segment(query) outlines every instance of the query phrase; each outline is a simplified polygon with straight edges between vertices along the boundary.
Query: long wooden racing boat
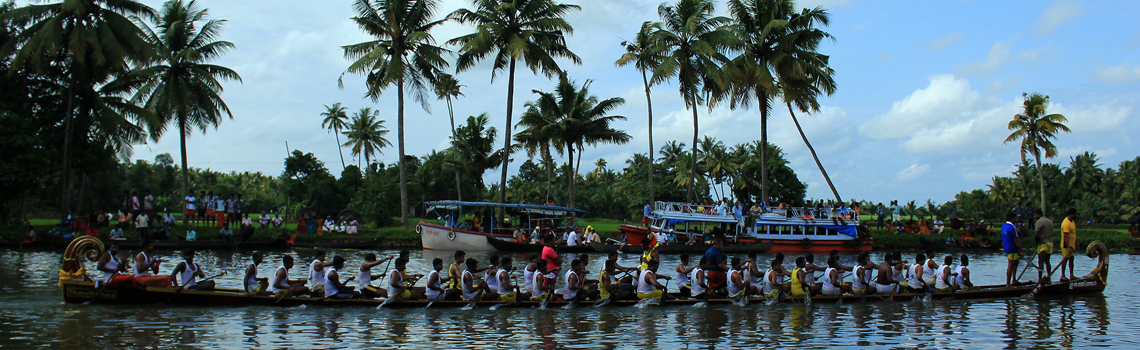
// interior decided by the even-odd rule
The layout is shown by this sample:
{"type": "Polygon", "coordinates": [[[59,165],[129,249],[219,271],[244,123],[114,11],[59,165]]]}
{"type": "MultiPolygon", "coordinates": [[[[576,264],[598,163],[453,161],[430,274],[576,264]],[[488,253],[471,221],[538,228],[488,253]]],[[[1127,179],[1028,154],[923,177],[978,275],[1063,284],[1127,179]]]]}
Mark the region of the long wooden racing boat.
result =
{"type": "MultiPolygon", "coordinates": [[[[495,238],[487,236],[486,238],[488,243],[498,251],[513,252],[540,252],[545,245],[538,244],[522,243],[495,238]]],[[[579,245],[575,246],[565,245],[557,245],[552,247],[558,252],[573,253],[582,253],[595,252],[594,248],[589,245],[579,245]]]]}
{"type": "MultiPolygon", "coordinates": [[[[213,291],[183,290],[161,287],[120,287],[98,286],[84,272],[81,261],[84,257],[95,262],[102,250],[102,244],[97,239],[82,237],[72,242],[65,253],[59,284],[65,303],[153,304],[175,304],[199,306],[247,306],[251,305],[280,306],[313,305],[382,307],[464,307],[472,304],[467,301],[444,301],[412,300],[387,302],[382,299],[333,299],[309,297],[247,295],[243,291],[234,289],[221,289],[213,291]]],[[[1055,284],[1020,283],[1012,287],[998,286],[977,286],[968,290],[927,294],[921,293],[874,294],[865,296],[853,295],[780,298],[770,302],[791,303],[842,303],[916,300],[927,298],[931,299],[964,300],[1020,297],[1032,294],[1039,296],[1062,296],[1081,293],[1101,293],[1106,285],[1108,266],[1107,248],[1100,241],[1090,244],[1087,255],[1099,259],[1097,266],[1089,275],[1082,278],[1055,284]]],[[[511,307],[534,307],[544,305],[541,301],[527,300],[514,303],[507,303],[496,301],[480,301],[475,305],[501,305],[511,307]]],[[[660,301],[660,305],[692,305],[707,301],[700,299],[687,299],[670,292],[677,299],[660,301]]],[[[616,306],[637,305],[638,299],[608,301],[582,301],[577,305],[588,306],[600,303],[616,306]]],[[[745,303],[745,300],[722,299],[709,299],[706,303],[713,304],[745,303]]],[[[745,299],[747,303],[769,303],[769,299],[759,296],[745,299]]],[[[548,300],[546,306],[557,307],[571,303],[563,300],[548,300]]]]}
{"type": "MultiPolygon", "coordinates": [[[[745,243],[723,246],[722,253],[729,254],[766,253],[773,248],[774,242],[770,242],[749,243],[745,243]]],[[[713,245],[696,244],[698,245],[660,245],[656,249],[659,253],[666,254],[703,254],[713,245]]],[[[596,251],[602,253],[606,253],[617,251],[626,253],[639,254],[643,252],[643,246],[627,245],[623,247],[621,245],[597,243],[591,243],[591,247],[596,251]]]]}

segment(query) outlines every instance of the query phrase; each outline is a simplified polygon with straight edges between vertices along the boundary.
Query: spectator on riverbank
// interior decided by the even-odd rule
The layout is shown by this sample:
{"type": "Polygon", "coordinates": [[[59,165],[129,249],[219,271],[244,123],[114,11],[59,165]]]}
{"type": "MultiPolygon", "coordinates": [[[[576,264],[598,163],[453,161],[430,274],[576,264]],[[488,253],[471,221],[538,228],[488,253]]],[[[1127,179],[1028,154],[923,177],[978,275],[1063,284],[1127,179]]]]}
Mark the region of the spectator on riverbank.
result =
{"type": "Polygon", "coordinates": [[[22,242],[22,244],[30,244],[35,243],[38,239],[38,237],[33,227],[29,225],[28,228],[29,231],[22,242]]]}
{"type": "Polygon", "coordinates": [[[902,208],[898,205],[898,201],[896,200],[892,200],[890,208],[893,222],[897,222],[901,221],[901,212],[902,208]]]}
{"type": "Polygon", "coordinates": [[[281,218],[279,213],[276,213],[273,219],[271,219],[271,222],[275,228],[280,228],[283,223],[283,219],[281,218]]]}
{"type": "Polygon", "coordinates": [[[270,223],[271,218],[264,212],[262,212],[260,217],[259,218],[258,222],[260,226],[260,227],[264,228],[268,226],[270,223]]]}
{"type": "Polygon", "coordinates": [[[359,222],[354,217],[352,220],[347,223],[346,229],[346,233],[350,235],[357,235],[359,232],[359,222]]]}
{"type": "Polygon", "coordinates": [[[149,233],[150,221],[149,216],[145,213],[140,213],[136,217],[135,221],[136,227],[140,235],[140,239],[149,239],[149,233]]]}
{"type": "Polygon", "coordinates": [[[142,207],[143,211],[147,212],[152,217],[156,215],[155,207],[154,202],[154,198],[150,190],[145,190],[145,196],[143,199],[142,207]]]}
{"type": "Polygon", "coordinates": [[[881,230],[885,225],[886,209],[881,201],[877,206],[876,210],[877,218],[877,228],[881,230]]]}
{"type": "Polygon", "coordinates": [[[130,206],[132,215],[137,217],[140,213],[141,210],[140,199],[138,199],[137,191],[131,193],[130,198],[130,206]]]}
{"type": "Polygon", "coordinates": [[[113,240],[120,240],[125,239],[123,231],[123,224],[119,223],[116,227],[111,230],[109,234],[109,238],[113,240]]]}
{"type": "Polygon", "coordinates": [[[933,224],[933,232],[936,234],[942,234],[945,228],[944,223],[940,218],[941,217],[936,216],[934,221],[933,224]]]}

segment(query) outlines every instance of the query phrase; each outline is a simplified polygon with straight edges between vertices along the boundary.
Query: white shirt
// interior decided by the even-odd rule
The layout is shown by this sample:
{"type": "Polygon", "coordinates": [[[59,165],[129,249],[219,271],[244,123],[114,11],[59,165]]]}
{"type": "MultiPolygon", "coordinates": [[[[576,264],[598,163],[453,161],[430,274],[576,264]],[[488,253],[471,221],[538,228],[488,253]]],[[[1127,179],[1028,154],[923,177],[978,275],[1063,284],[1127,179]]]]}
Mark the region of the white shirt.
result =
{"type": "Polygon", "coordinates": [[[579,245],[579,236],[577,232],[575,231],[570,231],[567,241],[567,245],[571,246],[575,246],[579,245]]]}
{"type": "Polygon", "coordinates": [[[636,291],[638,293],[651,293],[656,290],[656,286],[648,282],[646,278],[651,271],[649,269],[641,271],[640,276],[639,275],[636,291]]]}
{"type": "Polygon", "coordinates": [[[314,260],[310,265],[309,269],[310,275],[309,281],[311,286],[315,286],[317,284],[324,284],[326,272],[323,270],[316,270],[316,265],[323,262],[319,260],[314,260]]]}
{"type": "Polygon", "coordinates": [[[195,210],[196,208],[196,197],[192,196],[186,196],[185,199],[186,203],[185,204],[185,208],[189,210],[195,210]]]}

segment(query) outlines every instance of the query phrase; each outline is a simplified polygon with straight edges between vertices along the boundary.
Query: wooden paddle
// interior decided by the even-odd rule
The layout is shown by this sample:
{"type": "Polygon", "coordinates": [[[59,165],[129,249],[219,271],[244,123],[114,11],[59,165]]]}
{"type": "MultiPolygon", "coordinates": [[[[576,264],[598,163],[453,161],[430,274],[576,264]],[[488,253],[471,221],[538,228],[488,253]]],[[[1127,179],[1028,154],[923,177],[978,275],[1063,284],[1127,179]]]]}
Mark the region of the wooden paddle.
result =
{"type": "Polygon", "coordinates": [[[388,274],[391,263],[395,258],[391,258],[393,259],[389,259],[385,267],[385,271],[383,275],[379,277],[378,282],[382,282],[384,279],[388,274]]]}
{"type": "MultiPolygon", "coordinates": [[[[108,281],[104,281],[102,285],[97,289],[90,302],[94,302],[98,297],[103,290],[110,284],[110,279],[106,280],[108,281]]],[[[112,278],[120,274],[117,272],[110,277],[112,278]]]]}

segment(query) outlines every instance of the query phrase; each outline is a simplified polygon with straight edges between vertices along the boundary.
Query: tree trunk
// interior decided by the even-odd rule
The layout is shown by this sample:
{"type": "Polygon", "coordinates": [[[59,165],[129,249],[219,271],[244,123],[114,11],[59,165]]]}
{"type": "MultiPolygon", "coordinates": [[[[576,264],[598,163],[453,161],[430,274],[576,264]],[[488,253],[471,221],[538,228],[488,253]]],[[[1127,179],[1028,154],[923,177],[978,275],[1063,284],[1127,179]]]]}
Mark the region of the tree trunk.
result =
{"type": "Polygon", "coordinates": [[[576,194],[576,179],[577,175],[580,171],[580,167],[583,156],[583,148],[579,146],[578,152],[578,156],[576,161],[576,165],[571,175],[571,203],[572,201],[571,207],[574,207],[575,200],[576,194]]]}
{"type": "Polygon", "coordinates": [[[648,82],[646,74],[644,70],[642,70],[643,83],[644,83],[647,102],[648,122],[649,159],[648,174],[648,196],[650,204],[654,202],[654,188],[653,184],[654,166],[655,159],[654,155],[653,134],[653,120],[651,96],[650,86],[648,82]]]}
{"type": "Polygon", "coordinates": [[[1041,198],[1041,206],[1040,208],[1044,216],[1047,213],[1046,210],[1045,189],[1043,177],[1043,170],[1040,159],[1040,155],[1038,152],[1035,156],[1037,167],[1037,171],[1039,179],[1041,198]]]}
{"type": "MultiPolygon", "coordinates": [[[[177,117],[180,142],[180,148],[182,180],[181,188],[183,197],[185,197],[189,190],[188,185],[188,166],[186,140],[187,131],[186,128],[186,120],[184,113],[180,110],[177,117]]],[[[188,225],[189,218],[184,215],[183,220],[184,225],[188,225]]],[[[182,201],[184,208],[185,210],[185,201],[182,201]]]]}
{"type": "MultiPolygon", "coordinates": [[[[506,203],[505,196],[508,170],[510,159],[510,151],[513,132],[512,126],[513,106],[514,89],[516,60],[512,57],[510,62],[509,71],[508,90],[506,112],[506,127],[504,130],[504,150],[500,184],[503,190],[499,191],[498,203],[506,203]]],[[[500,208],[500,222],[505,219],[505,211],[500,208]]]]}
{"type": "Polygon", "coordinates": [[[84,197],[85,193],[85,189],[87,178],[87,173],[81,171],[80,176],[76,198],[76,202],[75,206],[77,211],[81,216],[85,212],[84,197]]]}
{"type": "Polygon", "coordinates": [[[691,97],[694,129],[691,153],[691,165],[689,177],[689,184],[687,192],[687,202],[691,203],[694,202],[694,196],[696,181],[697,157],[698,129],[698,124],[697,109],[698,105],[696,101],[695,93],[691,93],[691,97]]]}
{"type": "MultiPolygon", "coordinates": [[[[457,136],[452,103],[450,96],[449,95],[446,99],[450,119],[452,135],[452,139],[453,141],[457,140],[457,136]]],[[[461,176],[459,171],[455,171],[455,179],[457,194],[457,200],[462,201],[461,186],[461,176]]]]}
{"type": "Polygon", "coordinates": [[[760,131],[761,135],[760,139],[761,147],[760,153],[761,157],[761,199],[767,206],[769,203],[768,164],[767,146],[768,144],[767,135],[767,124],[769,112],[768,100],[766,91],[762,88],[757,91],[758,104],[761,112],[761,126],[760,131]]]}
{"type": "Polygon", "coordinates": [[[567,186],[569,194],[568,203],[568,207],[574,207],[575,195],[574,190],[574,174],[575,170],[574,163],[574,150],[572,145],[567,145],[568,156],[567,167],[569,168],[567,172],[567,186]]]}
{"type": "Polygon", "coordinates": [[[552,181],[554,174],[554,162],[551,155],[548,147],[544,147],[542,151],[545,163],[545,167],[547,172],[547,180],[546,201],[550,202],[552,195],[552,181]]]}
{"type": "Polygon", "coordinates": [[[838,203],[843,203],[843,201],[838,193],[836,189],[819,159],[816,152],[806,137],[791,106],[790,102],[786,102],[788,108],[792,118],[798,131],[813,157],[816,163],[834,195],[838,203]]]}
{"type": "Polygon", "coordinates": [[[398,147],[399,159],[398,163],[399,169],[400,194],[401,212],[401,225],[403,229],[408,229],[408,200],[406,176],[405,165],[405,148],[404,125],[404,79],[398,79],[398,113],[397,117],[398,139],[398,147]]]}
{"type": "Polygon", "coordinates": [[[70,213],[70,163],[72,143],[74,108],[75,90],[78,83],[73,80],[68,90],[68,97],[65,116],[65,129],[61,178],[61,216],[64,221],[70,213]]]}
{"type": "Polygon", "coordinates": [[[337,129],[334,129],[334,134],[337,140],[338,152],[340,156],[340,159],[342,163],[342,169],[346,167],[345,161],[343,157],[343,152],[339,138],[340,131],[339,128],[335,128],[337,129]]]}

